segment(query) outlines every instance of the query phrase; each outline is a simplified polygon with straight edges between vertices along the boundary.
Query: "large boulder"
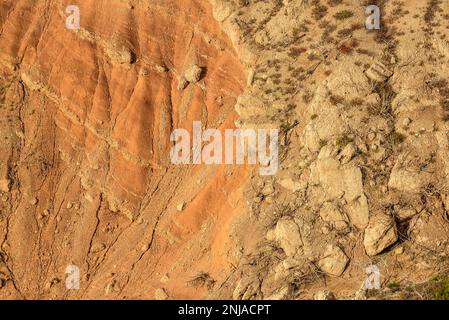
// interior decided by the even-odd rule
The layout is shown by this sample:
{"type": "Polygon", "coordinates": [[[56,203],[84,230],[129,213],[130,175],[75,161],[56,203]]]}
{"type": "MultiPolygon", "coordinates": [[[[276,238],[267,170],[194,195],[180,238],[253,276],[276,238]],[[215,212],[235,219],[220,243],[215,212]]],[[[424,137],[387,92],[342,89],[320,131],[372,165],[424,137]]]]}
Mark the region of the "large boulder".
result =
{"type": "Polygon", "coordinates": [[[330,200],[342,198],[347,202],[346,209],[347,213],[352,224],[361,229],[365,228],[368,223],[369,213],[368,201],[364,193],[363,187],[362,174],[360,168],[352,166],[341,166],[338,160],[330,158],[318,159],[311,167],[311,176],[312,182],[322,187],[327,195],[327,199],[322,200],[330,200]]]}
{"type": "Polygon", "coordinates": [[[300,249],[303,245],[301,237],[300,230],[298,226],[293,219],[289,218],[282,218],[277,222],[276,226],[271,234],[268,238],[274,240],[278,242],[280,246],[288,257],[292,257],[298,254],[300,249]]]}
{"type": "Polygon", "coordinates": [[[393,168],[389,178],[388,187],[405,193],[417,193],[421,192],[424,187],[428,184],[432,182],[433,178],[432,174],[424,171],[419,168],[419,166],[414,165],[416,158],[411,155],[400,155],[393,168]]]}
{"type": "Polygon", "coordinates": [[[329,245],[326,249],[322,258],[318,262],[318,266],[322,271],[334,276],[340,276],[344,271],[349,261],[349,259],[343,251],[338,247],[333,245],[329,245]]]}
{"type": "Polygon", "coordinates": [[[368,226],[365,230],[364,241],[364,245],[366,253],[370,256],[373,256],[380,253],[385,249],[397,241],[398,237],[395,223],[394,219],[390,216],[385,214],[380,214],[373,217],[370,221],[368,226]]]}

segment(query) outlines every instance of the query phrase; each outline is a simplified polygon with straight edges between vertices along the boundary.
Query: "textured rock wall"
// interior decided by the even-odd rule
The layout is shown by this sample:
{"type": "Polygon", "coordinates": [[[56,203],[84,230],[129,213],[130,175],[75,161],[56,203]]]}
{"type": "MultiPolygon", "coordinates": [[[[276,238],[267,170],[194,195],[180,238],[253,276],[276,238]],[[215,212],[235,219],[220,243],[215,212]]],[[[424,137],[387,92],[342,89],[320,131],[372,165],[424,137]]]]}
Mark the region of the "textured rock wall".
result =
{"type": "Polygon", "coordinates": [[[232,170],[217,166],[203,170],[190,166],[173,167],[169,162],[170,132],[177,127],[191,128],[193,120],[200,120],[207,127],[233,127],[234,118],[233,105],[247,83],[242,67],[230,42],[213,18],[211,6],[206,1],[80,1],[81,30],[75,31],[65,29],[65,9],[69,1],[2,1],[0,13],[0,52],[4,122],[1,129],[7,143],[2,145],[0,179],[4,200],[1,210],[0,230],[1,274],[7,281],[0,295],[8,297],[95,297],[110,296],[154,298],[156,288],[162,285],[171,297],[199,297],[204,293],[185,283],[205,268],[219,277],[230,266],[220,258],[227,251],[226,224],[243,206],[229,196],[244,182],[246,169],[232,170]],[[81,291],[65,291],[65,269],[71,263],[81,268],[81,291]],[[201,66],[201,78],[180,90],[179,85],[186,71],[193,65],[201,66]],[[185,204],[180,213],[177,209],[181,203],[185,204]]]}

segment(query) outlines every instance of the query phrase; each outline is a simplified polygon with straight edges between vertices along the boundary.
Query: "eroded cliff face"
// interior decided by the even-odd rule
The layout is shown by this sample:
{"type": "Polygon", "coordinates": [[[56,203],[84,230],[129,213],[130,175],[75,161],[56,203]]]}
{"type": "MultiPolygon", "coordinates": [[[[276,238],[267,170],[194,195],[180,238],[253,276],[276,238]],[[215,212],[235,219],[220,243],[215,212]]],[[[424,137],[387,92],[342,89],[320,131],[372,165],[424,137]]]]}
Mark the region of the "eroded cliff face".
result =
{"type": "Polygon", "coordinates": [[[366,272],[379,272],[381,288],[375,298],[432,298],[449,281],[446,275],[436,283],[422,283],[448,270],[449,239],[447,178],[449,171],[448,115],[449,87],[447,79],[449,57],[447,0],[380,1],[325,0],[244,1],[240,0],[80,1],[81,29],[73,32],[65,28],[67,0],[2,1],[0,5],[0,112],[1,120],[0,185],[0,296],[8,298],[202,298],[267,299],[330,298],[329,289],[339,298],[367,299],[366,272]],[[170,134],[176,127],[190,130],[195,119],[208,128],[279,128],[280,168],[275,176],[262,177],[249,166],[172,165],[169,160],[170,134]],[[381,30],[366,30],[366,7],[372,3],[381,8],[381,30]],[[79,265],[81,273],[80,290],[66,290],[66,266],[79,265]]]}
{"type": "Polygon", "coordinates": [[[244,210],[240,189],[249,171],[245,168],[174,166],[169,162],[170,134],[175,127],[191,129],[193,120],[200,120],[207,128],[233,127],[235,102],[247,83],[243,69],[230,42],[213,17],[210,5],[204,1],[80,1],[81,29],[75,32],[65,28],[67,1],[2,1],[0,13],[0,54],[2,99],[1,160],[2,201],[0,219],[2,297],[16,298],[59,297],[81,298],[102,297],[153,298],[163,279],[163,287],[172,298],[202,297],[205,291],[186,284],[191,278],[205,270],[218,279],[226,274],[231,266],[226,260],[230,240],[225,235],[231,217],[244,210]],[[80,267],[81,290],[65,291],[65,268],[72,264],[80,267]],[[185,71],[194,64],[203,68],[200,80],[179,89],[185,71]]]}

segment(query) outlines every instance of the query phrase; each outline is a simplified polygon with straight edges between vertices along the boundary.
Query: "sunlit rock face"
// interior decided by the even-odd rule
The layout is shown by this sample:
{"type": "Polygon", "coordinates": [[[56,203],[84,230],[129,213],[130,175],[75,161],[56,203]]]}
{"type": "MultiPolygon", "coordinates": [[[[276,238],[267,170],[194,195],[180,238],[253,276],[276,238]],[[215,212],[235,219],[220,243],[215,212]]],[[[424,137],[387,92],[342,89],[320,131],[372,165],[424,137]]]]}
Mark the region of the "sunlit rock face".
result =
{"type": "MultiPolygon", "coordinates": [[[[167,275],[165,286],[170,296],[201,297],[203,291],[184,285],[205,259],[203,251],[214,247],[209,255],[219,256],[225,245],[214,246],[215,238],[224,236],[214,230],[216,224],[223,224],[243,205],[231,203],[230,193],[238,192],[246,177],[245,169],[226,172],[223,167],[175,166],[170,163],[170,133],[179,126],[191,130],[193,120],[201,121],[205,126],[216,128],[233,127],[235,116],[233,106],[246,85],[243,69],[231,44],[212,15],[212,9],[207,1],[191,0],[121,1],[115,0],[79,1],[80,29],[70,31],[66,26],[68,1],[49,1],[3,0],[0,5],[0,63],[2,116],[9,119],[2,122],[1,131],[7,142],[1,146],[1,190],[6,200],[2,204],[0,239],[1,246],[0,273],[9,279],[0,294],[10,297],[115,296],[153,298],[163,276],[175,269],[175,275],[167,275]],[[80,291],[65,291],[65,271],[68,264],[79,265],[82,280],[80,291]],[[185,203],[181,213],[176,209],[180,203],[185,203]],[[188,71],[195,67],[202,72],[188,71]],[[197,237],[205,241],[198,244],[197,237]]],[[[208,263],[218,270],[226,267],[217,258],[208,263]]]]}

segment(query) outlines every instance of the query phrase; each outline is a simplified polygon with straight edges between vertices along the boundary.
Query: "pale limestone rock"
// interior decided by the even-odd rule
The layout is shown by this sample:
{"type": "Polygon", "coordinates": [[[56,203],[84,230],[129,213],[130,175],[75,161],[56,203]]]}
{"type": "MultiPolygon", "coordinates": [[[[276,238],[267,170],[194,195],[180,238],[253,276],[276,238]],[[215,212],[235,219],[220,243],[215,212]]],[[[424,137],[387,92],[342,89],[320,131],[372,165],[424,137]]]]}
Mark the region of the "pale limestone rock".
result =
{"type": "Polygon", "coordinates": [[[436,252],[442,252],[440,247],[443,243],[448,245],[449,241],[447,236],[447,232],[442,231],[442,226],[447,225],[447,220],[443,216],[443,214],[438,214],[435,212],[430,215],[423,213],[412,218],[412,220],[410,223],[410,228],[409,235],[411,240],[419,246],[432,250],[436,252]]]}
{"type": "Polygon", "coordinates": [[[184,76],[187,81],[191,83],[195,83],[199,81],[201,77],[202,72],[202,68],[197,65],[193,65],[187,69],[184,73],[184,76]]]}
{"type": "Polygon", "coordinates": [[[10,191],[11,183],[11,182],[9,178],[9,168],[7,164],[5,163],[6,164],[1,163],[0,166],[0,192],[2,192],[6,193],[10,191]]]}
{"type": "Polygon", "coordinates": [[[0,182],[0,192],[4,192],[6,193],[10,191],[10,183],[9,179],[1,179],[0,182]]]}
{"type": "Polygon", "coordinates": [[[167,274],[166,274],[159,280],[163,283],[167,283],[170,279],[169,275],[167,274]]]}
{"type": "Polygon", "coordinates": [[[330,291],[326,289],[324,290],[318,291],[318,292],[314,294],[314,300],[335,300],[335,298],[334,294],[330,291]]]}
{"type": "Polygon", "coordinates": [[[373,217],[370,221],[368,226],[365,230],[364,241],[364,245],[366,253],[371,256],[377,255],[381,252],[386,248],[396,242],[398,238],[396,227],[394,220],[392,217],[385,214],[380,214],[373,217]]]}
{"type": "Polygon", "coordinates": [[[323,206],[320,211],[320,217],[325,221],[330,223],[338,230],[342,230],[346,229],[348,222],[348,220],[346,216],[340,211],[338,207],[333,204],[329,202],[328,202],[323,205],[323,206]]]}
{"type": "Polygon", "coordinates": [[[184,202],[177,205],[177,211],[181,212],[182,211],[184,210],[186,204],[184,202]]]}
{"type": "Polygon", "coordinates": [[[167,67],[162,65],[157,65],[159,64],[155,65],[155,70],[159,73],[164,73],[168,71],[167,67]]]}
{"type": "Polygon", "coordinates": [[[302,183],[294,181],[292,178],[284,178],[279,181],[279,184],[286,189],[294,192],[298,191],[304,188],[305,187],[302,183]]]}
{"type": "Polygon", "coordinates": [[[335,66],[332,73],[328,78],[327,86],[330,91],[334,95],[344,97],[346,101],[363,96],[367,96],[371,94],[372,91],[365,75],[363,72],[363,68],[354,65],[353,61],[347,60],[342,62],[335,66]]]}
{"type": "Polygon", "coordinates": [[[401,192],[418,193],[423,189],[425,185],[429,183],[432,178],[429,173],[423,172],[418,170],[418,168],[414,168],[407,166],[407,164],[403,162],[404,160],[401,156],[398,160],[393,168],[389,178],[388,187],[391,189],[395,189],[401,192]]]}
{"type": "Polygon", "coordinates": [[[249,119],[258,117],[269,116],[273,116],[275,113],[275,109],[270,109],[266,107],[263,101],[259,98],[249,93],[246,93],[238,97],[235,107],[236,112],[244,119],[249,119]]]}
{"type": "Polygon", "coordinates": [[[184,76],[180,76],[179,78],[178,76],[178,84],[177,89],[180,91],[184,90],[187,87],[188,83],[188,82],[184,76]]]}
{"type": "Polygon", "coordinates": [[[232,13],[233,9],[230,3],[225,1],[219,0],[212,0],[213,11],[212,12],[213,16],[218,22],[222,22],[228,18],[232,13]]]}
{"type": "Polygon", "coordinates": [[[411,121],[411,119],[409,118],[404,118],[403,122],[402,123],[404,127],[408,127],[410,125],[411,121]]]}
{"type": "Polygon", "coordinates": [[[105,43],[104,50],[105,54],[113,61],[119,64],[130,64],[134,63],[136,58],[134,53],[131,49],[117,43],[116,39],[111,39],[105,43]]]}
{"type": "Polygon", "coordinates": [[[327,195],[327,200],[337,199],[343,197],[347,201],[346,210],[352,224],[359,228],[363,229],[368,223],[369,213],[368,202],[363,190],[362,175],[359,167],[351,167],[341,166],[337,160],[330,158],[324,158],[316,161],[311,167],[311,178],[313,183],[322,186],[327,195]]]}
{"type": "Polygon", "coordinates": [[[275,231],[274,229],[271,229],[267,231],[266,235],[266,239],[269,241],[275,241],[276,238],[275,231]]]}
{"type": "Polygon", "coordinates": [[[400,221],[404,221],[412,217],[417,214],[417,211],[413,208],[409,207],[411,208],[402,208],[396,211],[396,215],[400,221]]]}
{"type": "Polygon", "coordinates": [[[344,271],[349,261],[349,259],[343,251],[338,247],[333,245],[329,245],[326,249],[322,258],[318,262],[318,266],[322,271],[334,276],[340,276],[344,271]]]}
{"type": "Polygon", "coordinates": [[[339,161],[340,159],[341,164],[345,164],[349,162],[355,156],[357,152],[357,148],[353,143],[349,143],[349,144],[345,146],[338,156],[339,161]]]}
{"type": "Polygon", "coordinates": [[[270,182],[268,183],[266,183],[263,187],[261,191],[262,195],[267,196],[273,194],[275,191],[272,183],[270,182]]]}
{"type": "Polygon", "coordinates": [[[299,251],[302,245],[302,241],[299,228],[297,224],[293,220],[289,218],[281,218],[277,223],[274,232],[275,240],[279,242],[280,246],[284,251],[288,257],[292,257],[296,255],[299,251]]]}
{"type": "Polygon", "coordinates": [[[370,67],[365,73],[368,78],[374,81],[378,82],[382,82],[386,81],[389,77],[391,77],[393,73],[389,70],[388,70],[386,66],[379,62],[374,62],[370,67]]]}
{"type": "Polygon", "coordinates": [[[155,299],[158,300],[167,300],[169,296],[168,295],[164,289],[162,288],[158,288],[157,290],[156,288],[155,295],[155,299]]]}

